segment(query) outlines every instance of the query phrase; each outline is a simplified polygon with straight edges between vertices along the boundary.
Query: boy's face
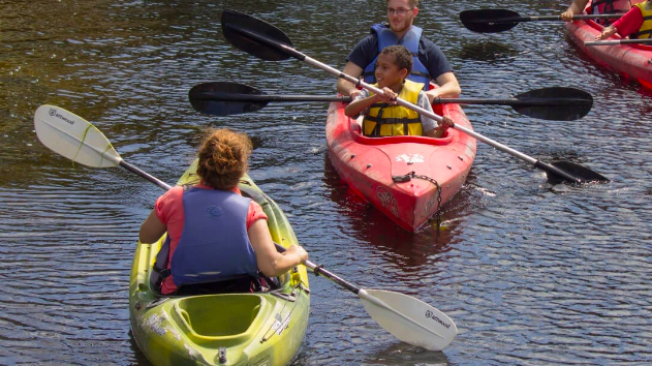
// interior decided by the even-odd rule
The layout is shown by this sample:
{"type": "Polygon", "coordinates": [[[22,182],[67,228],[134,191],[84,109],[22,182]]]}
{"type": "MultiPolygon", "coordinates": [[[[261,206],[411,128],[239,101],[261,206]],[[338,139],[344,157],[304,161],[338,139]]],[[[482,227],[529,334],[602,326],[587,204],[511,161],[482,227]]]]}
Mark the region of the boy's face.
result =
{"type": "Polygon", "coordinates": [[[396,86],[397,84],[401,84],[403,80],[407,75],[407,69],[399,69],[396,63],[396,57],[393,55],[380,53],[376,63],[375,75],[379,88],[396,86]]]}

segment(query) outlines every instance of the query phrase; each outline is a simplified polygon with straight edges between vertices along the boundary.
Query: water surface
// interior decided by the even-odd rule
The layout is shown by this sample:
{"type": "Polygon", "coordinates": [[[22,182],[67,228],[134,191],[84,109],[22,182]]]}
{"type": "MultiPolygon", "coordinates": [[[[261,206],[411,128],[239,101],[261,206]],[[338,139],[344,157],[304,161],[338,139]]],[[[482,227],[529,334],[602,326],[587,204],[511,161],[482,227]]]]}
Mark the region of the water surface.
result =
{"type": "MultiPolygon", "coordinates": [[[[79,365],[149,365],[129,335],[128,280],[138,229],[161,189],[120,168],[96,169],[75,165],[40,145],[33,130],[33,113],[43,103],[59,105],[94,123],[110,140],[124,159],[173,184],[194,156],[198,132],[210,125],[247,131],[255,141],[250,173],[264,191],[279,203],[314,261],[362,287],[397,290],[425,301],[453,317],[460,331],[456,340],[444,352],[428,352],[399,342],[368,317],[355,296],[321,278],[311,278],[312,310],[308,332],[295,365],[647,365],[652,363],[652,234],[652,155],[651,150],[652,94],[583,58],[567,39],[562,23],[522,23],[509,32],[491,35],[471,33],[457,20],[460,10],[478,8],[477,2],[424,2],[417,22],[449,57],[467,97],[501,98],[548,86],[579,87],[591,93],[596,101],[588,117],[574,122],[539,121],[522,116],[505,106],[469,106],[464,109],[478,132],[544,161],[562,159],[582,164],[612,179],[610,184],[587,187],[548,184],[543,173],[506,154],[480,143],[473,169],[462,191],[443,210],[444,230],[438,234],[431,228],[409,235],[351,193],[339,179],[329,160],[324,134],[326,104],[272,103],[256,113],[220,118],[197,114],[188,103],[187,92],[195,83],[234,80],[270,93],[334,94],[335,78],[301,61],[265,62],[229,46],[219,31],[219,12],[226,7],[242,11],[274,24],[286,33],[299,51],[334,67],[343,68],[345,55],[384,13],[363,1],[98,1],[3,1],[0,28],[0,277],[5,287],[0,294],[0,364],[79,365]]],[[[514,7],[514,2],[495,1],[482,6],[510,8],[524,14],[554,14],[565,8],[555,1],[530,1],[514,7]]]]}

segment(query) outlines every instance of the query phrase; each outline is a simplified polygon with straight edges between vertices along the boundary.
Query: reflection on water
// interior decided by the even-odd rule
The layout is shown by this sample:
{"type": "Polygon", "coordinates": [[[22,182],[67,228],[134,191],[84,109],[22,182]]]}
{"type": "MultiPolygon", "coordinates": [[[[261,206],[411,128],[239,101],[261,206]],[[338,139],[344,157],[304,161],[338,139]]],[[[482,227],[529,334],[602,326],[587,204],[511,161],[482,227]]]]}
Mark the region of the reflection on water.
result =
{"type": "MultiPolygon", "coordinates": [[[[407,233],[350,192],[330,166],[324,133],[327,103],[271,103],[256,113],[217,118],[194,112],[188,101],[188,89],[204,81],[233,81],[278,94],[335,94],[335,78],[301,61],[265,62],[227,45],[219,31],[219,11],[229,7],[264,19],[286,32],[297,49],[329,65],[343,68],[348,51],[384,14],[369,10],[369,2],[331,1],[139,1],[128,2],[4,0],[0,32],[0,248],[3,288],[0,298],[0,364],[78,365],[148,365],[129,335],[127,286],[138,228],[161,190],[120,168],[96,169],[75,165],[40,145],[33,130],[33,113],[43,102],[62,106],[97,125],[127,161],[172,184],[194,157],[199,132],[209,125],[248,131],[255,143],[249,175],[285,210],[299,239],[316,262],[361,287],[395,290],[418,298],[448,314],[460,328],[457,339],[444,352],[426,352],[397,341],[366,314],[357,296],[320,277],[311,279],[312,305],[309,330],[295,365],[528,365],[577,364],[642,365],[652,360],[651,249],[652,195],[650,133],[652,93],[591,62],[567,41],[561,22],[530,22],[503,34],[481,35],[462,29],[456,14],[479,5],[470,1],[425,3],[416,21],[449,57],[467,97],[503,97],[550,86],[578,87],[593,94],[594,109],[582,120],[567,122],[533,120],[501,106],[468,106],[464,108],[477,132],[543,161],[565,160],[587,166],[613,180],[607,185],[581,187],[548,184],[542,171],[480,142],[472,172],[460,193],[444,207],[442,231],[429,227],[415,234],[407,233]]],[[[482,6],[510,8],[523,14],[552,13],[561,9],[557,1],[493,2],[482,6]]]]}
{"type": "Polygon", "coordinates": [[[460,50],[457,54],[458,57],[464,60],[480,61],[495,65],[507,64],[515,59],[521,52],[517,50],[511,45],[493,41],[483,41],[474,40],[463,43],[460,50]]]}
{"type": "Polygon", "coordinates": [[[377,352],[367,359],[361,364],[368,365],[444,365],[448,365],[449,361],[444,352],[435,352],[427,351],[421,348],[407,345],[405,344],[397,344],[386,348],[381,351],[377,352]]]}
{"type": "MultiPolygon", "coordinates": [[[[468,199],[470,194],[468,187],[463,187],[459,194],[442,208],[442,224],[438,232],[434,217],[428,225],[417,233],[410,233],[393,224],[391,220],[357,195],[339,178],[327,155],[325,155],[324,164],[324,181],[330,189],[330,199],[335,202],[339,212],[347,217],[352,231],[351,235],[368,243],[368,251],[379,253],[403,271],[419,271],[424,264],[429,263],[429,258],[438,258],[444,253],[450,250],[449,243],[454,242],[456,229],[455,222],[461,218],[469,205],[468,199]]],[[[469,181],[473,180],[472,176],[469,181]]]]}

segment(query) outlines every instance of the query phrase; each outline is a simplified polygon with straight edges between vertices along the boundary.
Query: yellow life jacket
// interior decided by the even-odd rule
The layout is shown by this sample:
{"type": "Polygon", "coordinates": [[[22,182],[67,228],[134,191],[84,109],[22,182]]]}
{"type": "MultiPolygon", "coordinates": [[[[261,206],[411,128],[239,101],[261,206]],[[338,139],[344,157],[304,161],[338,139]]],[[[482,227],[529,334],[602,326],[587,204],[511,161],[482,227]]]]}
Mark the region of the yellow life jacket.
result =
{"type": "MultiPolygon", "coordinates": [[[[400,105],[390,105],[383,102],[379,102],[371,105],[368,113],[363,120],[363,132],[365,136],[377,137],[388,136],[411,135],[423,136],[423,130],[420,117],[418,113],[400,105]]],[[[413,82],[406,79],[399,93],[398,97],[416,105],[419,93],[423,88],[423,84],[413,82]]],[[[373,85],[378,87],[378,83],[373,85]]],[[[374,95],[371,91],[369,95],[374,95]]]]}
{"type": "Polygon", "coordinates": [[[640,27],[638,32],[631,35],[630,34],[630,38],[652,38],[652,1],[648,1],[650,0],[633,5],[639,8],[642,14],[643,18],[643,22],[640,27]]]}

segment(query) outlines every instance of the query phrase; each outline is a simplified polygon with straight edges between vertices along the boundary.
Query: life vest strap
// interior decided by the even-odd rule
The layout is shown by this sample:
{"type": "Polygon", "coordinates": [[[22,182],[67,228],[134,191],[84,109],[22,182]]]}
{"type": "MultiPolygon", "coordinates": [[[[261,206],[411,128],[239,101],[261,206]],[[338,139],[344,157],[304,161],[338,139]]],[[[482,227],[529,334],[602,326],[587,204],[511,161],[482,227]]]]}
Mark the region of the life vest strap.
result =
{"type": "Polygon", "coordinates": [[[634,33],[631,36],[630,34],[630,38],[638,39],[643,38],[652,38],[652,29],[647,30],[634,33]],[[647,37],[642,37],[640,36],[645,36],[643,35],[647,35],[647,37]]]}
{"type": "MultiPolygon", "coordinates": [[[[430,78],[430,76],[428,73],[416,71],[412,71],[410,74],[410,75],[422,77],[430,78]]],[[[369,76],[375,76],[375,71],[373,71],[363,72],[362,77],[363,79],[369,76]]]]}
{"type": "Polygon", "coordinates": [[[377,125],[388,124],[402,124],[406,123],[408,124],[415,123],[421,123],[420,118],[382,118],[367,116],[366,119],[371,122],[375,122],[377,125]]]}

